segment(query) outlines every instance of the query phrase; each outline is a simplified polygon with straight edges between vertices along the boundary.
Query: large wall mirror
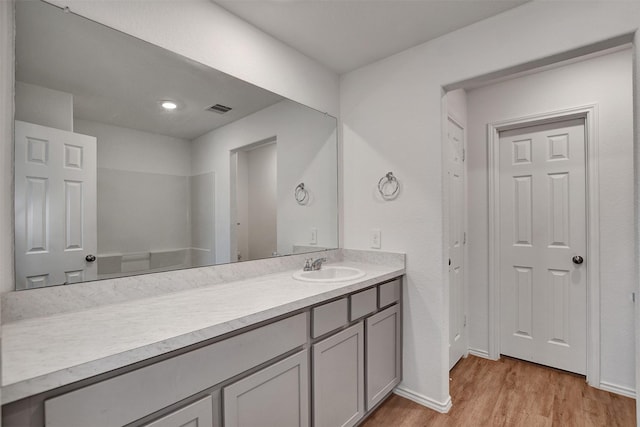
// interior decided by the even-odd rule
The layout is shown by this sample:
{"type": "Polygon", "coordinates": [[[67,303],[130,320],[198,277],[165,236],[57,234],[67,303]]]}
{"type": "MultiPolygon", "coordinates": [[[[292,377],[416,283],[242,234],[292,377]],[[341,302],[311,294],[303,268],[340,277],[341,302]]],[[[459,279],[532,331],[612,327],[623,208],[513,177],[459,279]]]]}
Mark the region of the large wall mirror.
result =
{"type": "Polygon", "coordinates": [[[16,289],[25,289],[191,267],[220,264],[338,247],[336,119],[203,65],[41,1],[16,1],[15,175],[16,289]]]}

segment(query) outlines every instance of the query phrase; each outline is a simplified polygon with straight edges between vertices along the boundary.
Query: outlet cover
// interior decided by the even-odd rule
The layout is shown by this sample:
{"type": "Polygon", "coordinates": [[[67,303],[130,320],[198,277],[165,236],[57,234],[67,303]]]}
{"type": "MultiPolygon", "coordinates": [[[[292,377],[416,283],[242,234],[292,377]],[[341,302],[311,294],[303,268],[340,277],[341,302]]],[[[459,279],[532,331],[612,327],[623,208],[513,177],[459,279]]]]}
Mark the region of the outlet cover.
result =
{"type": "Polygon", "coordinates": [[[373,229],[371,230],[370,247],[376,249],[380,249],[381,247],[381,230],[379,229],[373,229]]]}
{"type": "Polygon", "coordinates": [[[310,244],[314,245],[317,244],[317,228],[313,227],[310,231],[310,244]]]}

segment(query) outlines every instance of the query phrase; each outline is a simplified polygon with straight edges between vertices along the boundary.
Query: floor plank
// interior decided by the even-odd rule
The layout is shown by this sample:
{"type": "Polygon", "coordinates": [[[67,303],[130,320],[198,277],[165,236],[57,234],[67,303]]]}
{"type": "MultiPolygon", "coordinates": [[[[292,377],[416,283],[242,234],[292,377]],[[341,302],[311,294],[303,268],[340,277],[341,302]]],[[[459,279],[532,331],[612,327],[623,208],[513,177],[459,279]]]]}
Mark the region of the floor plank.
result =
{"type": "Polygon", "coordinates": [[[450,392],[454,406],[448,414],[441,414],[394,394],[384,402],[360,427],[419,427],[488,426],[557,427],[564,426],[624,427],[635,426],[635,400],[587,386],[584,376],[578,375],[506,357],[496,361],[470,356],[458,362],[451,372],[450,392]]]}

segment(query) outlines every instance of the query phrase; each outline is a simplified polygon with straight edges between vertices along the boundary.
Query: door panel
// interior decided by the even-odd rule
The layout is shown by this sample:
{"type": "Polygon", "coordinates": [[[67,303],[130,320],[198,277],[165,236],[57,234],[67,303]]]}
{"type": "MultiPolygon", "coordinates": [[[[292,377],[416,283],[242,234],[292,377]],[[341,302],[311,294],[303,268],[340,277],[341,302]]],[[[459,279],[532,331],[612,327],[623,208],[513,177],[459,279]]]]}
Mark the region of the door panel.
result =
{"type": "Polygon", "coordinates": [[[16,288],[21,289],[90,280],[97,278],[97,264],[85,261],[85,255],[97,253],[96,211],[96,138],[24,122],[16,121],[15,136],[15,185],[16,197],[15,210],[16,232],[16,288]]]}
{"type": "Polygon", "coordinates": [[[465,330],[466,324],[465,319],[464,268],[464,219],[465,197],[464,166],[464,133],[463,128],[449,118],[448,123],[448,140],[449,160],[447,165],[449,193],[449,284],[450,288],[449,295],[450,300],[449,331],[449,364],[451,369],[467,351],[467,347],[465,330]]]}
{"type": "Polygon", "coordinates": [[[586,273],[584,265],[573,265],[572,257],[586,253],[585,174],[585,133],[583,119],[575,119],[500,132],[500,222],[501,353],[531,361],[579,373],[586,372],[586,273]]]}

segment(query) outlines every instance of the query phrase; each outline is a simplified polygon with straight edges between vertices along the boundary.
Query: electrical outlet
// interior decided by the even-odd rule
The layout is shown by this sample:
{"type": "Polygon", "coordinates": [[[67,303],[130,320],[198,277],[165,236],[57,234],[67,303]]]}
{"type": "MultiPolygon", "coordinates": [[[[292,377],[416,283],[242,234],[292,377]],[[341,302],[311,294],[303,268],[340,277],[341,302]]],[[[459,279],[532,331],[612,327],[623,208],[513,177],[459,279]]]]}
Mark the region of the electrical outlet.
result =
{"type": "Polygon", "coordinates": [[[317,228],[313,227],[315,228],[311,228],[310,235],[310,244],[314,245],[317,244],[317,228]]]}
{"type": "Polygon", "coordinates": [[[371,248],[378,249],[382,248],[381,247],[381,230],[379,229],[372,229],[371,232],[370,244],[371,248]]]}

